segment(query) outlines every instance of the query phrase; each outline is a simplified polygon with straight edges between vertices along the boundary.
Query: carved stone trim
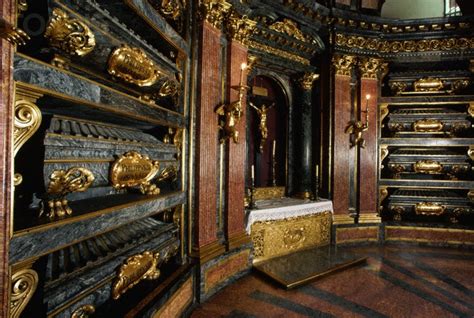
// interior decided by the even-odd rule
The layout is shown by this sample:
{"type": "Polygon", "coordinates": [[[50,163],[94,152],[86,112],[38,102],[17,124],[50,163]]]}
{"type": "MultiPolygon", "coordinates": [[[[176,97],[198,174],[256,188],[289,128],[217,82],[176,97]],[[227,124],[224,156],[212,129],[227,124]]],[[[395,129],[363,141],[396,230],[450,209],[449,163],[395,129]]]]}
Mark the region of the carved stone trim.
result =
{"type": "Polygon", "coordinates": [[[305,90],[311,90],[313,85],[313,82],[318,79],[320,75],[319,74],[311,73],[306,73],[299,79],[299,83],[302,89],[305,90]]]}
{"type": "Polygon", "coordinates": [[[227,21],[227,31],[228,35],[231,39],[239,42],[245,45],[248,45],[248,40],[252,32],[255,28],[257,23],[246,16],[241,16],[233,10],[229,15],[227,21]]]}
{"type": "Polygon", "coordinates": [[[140,86],[150,86],[157,82],[161,75],[160,71],[142,49],[126,45],[122,45],[121,47],[115,49],[112,53],[108,61],[108,72],[113,76],[119,78],[128,83],[131,83],[140,86]]]}
{"type": "Polygon", "coordinates": [[[112,295],[113,299],[117,299],[128,290],[137,284],[142,280],[153,280],[159,278],[160,274],[160,270],[157,267],[160,254],[149,251],[144,251],[146,252],[129,257],[125,262],[118,270],[117,275],[112,287],[112,295]]]}
{"type": "Polygon", "coordinates": [[[374,58],[360,58],[359,61],[359,69],[361,73],[361,78],[377,79],[378,74],[382,65],[382,61],[380,59],[374,58]]]}
{"type": "Polygon", "coordinates": [[[336,74],[336,75],[351,76],[352,71],[353,67],[354,66],[356,61],[356,57],[347,55],[344,55],[340,56],[334,56],[332,60],[333,66],[335,70],[336,74]]]}
{"type": "Polygon", "coordinates": [[[282,33],[284,33],[297,39],[303,42],[307,42],[307,40],[302,32],[298,27],[297,23],[292,20],[286,18],[281,21],[276,22],[269,26],[269,29],[282,33]]]}
{"type": "Polygon", "coordinates": [[[201,14],[203,19],[214,27],[220,29],[225,16],[230,9],[232,5],[226,1],[220,0],[202,0],[200,4],[201,10],[201,14]]]}
{"type": "Polygon", "coordinates": [[[52,17],[47,27],[44,35],[49,41],[52,46],[60,49],[72,55],[84,56],[91,52],[94,48],[96,43],[94,34],[87,25],[77,19],[70,18],[65,12],[58,8],[55,8],[52,13],[52,17]]]}
{"type": "Polygon", "coordinates": [[[30,268],[21,268],[13,273],[11,280],[10,314],[10,318],[18,318],[32,297],[37,287],[38,283],[38,277],[37,272],[30,268]]]}

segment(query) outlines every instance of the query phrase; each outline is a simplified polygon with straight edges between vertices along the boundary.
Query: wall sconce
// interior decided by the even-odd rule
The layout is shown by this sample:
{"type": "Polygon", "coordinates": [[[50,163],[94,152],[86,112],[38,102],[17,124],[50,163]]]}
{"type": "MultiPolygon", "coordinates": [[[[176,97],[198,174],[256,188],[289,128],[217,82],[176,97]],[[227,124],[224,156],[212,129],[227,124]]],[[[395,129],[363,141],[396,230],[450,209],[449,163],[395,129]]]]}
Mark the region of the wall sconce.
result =
{"type": "Polygon", "coordinates": [[[245,91],[249,88],[243,83],[244,79],[244,72],[247,67],[247,63],[242,63],[241,65],[240,82],[238,86],[231,86],[231,89],[238,90],[238,100],[228,104],[219,105],[215,111],[221,118],[219,125],[219,129],[223,131],[223,136],[220,140],[221,144],[222,143],[231,138],[235,142],[233,143],[238,143],[239,132],[237,130],[236,126],[240,121],[242,113],[242,103],[245,95],[245,91]]]}
{"type": "Polygon", "coordinates": [[[371,95],[367,93],[366,98],[366,107],[365,114],[366,112],[365,124],[361,121],[350,122],[346,129],[345,128],[345,133],[351,134],[350,135],[351,148],[358,145],[362,148],[365,148],[365,141],[363,138],[363,132],[367,131],[369,127],[369,111],[368,106],[371,95]]]}

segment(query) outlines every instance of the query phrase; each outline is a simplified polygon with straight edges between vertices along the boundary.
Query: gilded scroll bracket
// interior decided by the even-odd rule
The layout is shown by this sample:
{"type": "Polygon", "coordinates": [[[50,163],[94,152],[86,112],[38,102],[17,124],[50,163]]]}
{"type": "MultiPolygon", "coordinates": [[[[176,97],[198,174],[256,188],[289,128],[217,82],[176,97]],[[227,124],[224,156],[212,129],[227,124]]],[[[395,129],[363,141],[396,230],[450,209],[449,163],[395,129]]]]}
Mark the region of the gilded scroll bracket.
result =
{"type": "Polygon", "coordinates": [[[10,318],[18,318],[27,305],[30,300],[35,292],[38,285],[39,280],[37,272],[31,268],[34,262],[35,261],[31,261],[31,262],[23,264],[12,269],[11,283],[10,306],[10,318]]]}

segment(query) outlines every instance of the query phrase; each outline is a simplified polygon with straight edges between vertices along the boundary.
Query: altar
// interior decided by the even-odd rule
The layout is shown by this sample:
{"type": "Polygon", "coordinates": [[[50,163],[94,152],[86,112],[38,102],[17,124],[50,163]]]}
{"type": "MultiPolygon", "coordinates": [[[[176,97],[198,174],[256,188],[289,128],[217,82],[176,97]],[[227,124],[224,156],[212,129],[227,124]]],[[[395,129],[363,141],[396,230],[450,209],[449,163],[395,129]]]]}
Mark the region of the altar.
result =
{"type": "Polygon", "coordinates": [[[254,248],[254,264],[279,256],[309,248],[319,246],[324,246],[330,244],[332,214],[333,210],[332,201],[323,199],[316,201],[312,201],[285,197],[266,200],[257,200],[254,208],[247,211],[246,220],[246,229],[251,237],[254,248]]]}

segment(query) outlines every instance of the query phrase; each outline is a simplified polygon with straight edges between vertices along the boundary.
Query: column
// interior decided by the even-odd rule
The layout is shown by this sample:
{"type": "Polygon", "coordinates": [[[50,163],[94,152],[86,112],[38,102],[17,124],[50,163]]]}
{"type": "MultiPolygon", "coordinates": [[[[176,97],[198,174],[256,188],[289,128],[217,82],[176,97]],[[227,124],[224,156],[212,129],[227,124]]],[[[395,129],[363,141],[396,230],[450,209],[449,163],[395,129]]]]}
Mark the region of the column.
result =
{"type": "Polygon", "coordinates": [[[333,56],[334,78],[334,112],[333,116],[334,120],[333,127],[333,160],[332,197],[334,209],[333,224],[355,223],[349,214],[349,198],[351,189],[350,180],[350,166],[352,162],[350,153],[355,151],[351,146],[349,137],[345,132],[347,125],[352,121],[351,114],[352,110],[351,99],[351,75],[355,60],[354,56],[333,56]]]}
{"type": "MultiPolygon", "coordinates": [[[[246,110],[246,97],[249,89],[245,89],[241,103],[241,110],[240,121],[236,124],[236,128],[239,133],[239,139],[237,144],[232,138],[228,140],[227,155],[228,159],[226,169],[226,186],[227,190],[226,199],[227,214],[225,220],[225,229],[228,249],[230,250],[250,242],[248,235],[246,234],[244,221],[245,175],[246,147],[246,130],[245,126],[246,110]]],[[[241,17],[233,11],[229,16],[227,23],[228,30],[227,31],[229,37],[227,67],[227,101],[231,102],[239,100],[239,92],[235,87],[242,85],[246,85],[248,72],[247,65],[247,52],[248,50],[246,45],[248,38],[255,27],[257,23],[245,17],[241,17]]]]}
{"type": "Polygon", "coordinates": [[[200,55],[199,62],[199,74],[198,79],[201,92],[198,96],[197,104],[196,153],[196,191],[195,214],[195,235],[193,243],[193,256],[198,258],[203,262],[223,253],[226,248],[217,240],[217,221],[216,217],[217,205],[217,195],[218,185],[217,181],[218,135],[218,117],[214,111],[215,107],[221,103],[221,75],[220,71],[221,61],[221,27],[225,15],[230,8],[230,4],[224,1],[214,0],[208,0],[201,3],[201,10],[204,18],[202,22],[200,55]]]}
{"type": "Polygon", "coordinates": [[[312,91],[313,81],[317,79],[320,75],[312,73],[305,73],[298,81],[299,87],[295,90],[296,94],[295,99],[297,107],[295,114],[296,131],[294,136],[295,140],[295,170],[294,170],[296,177],[294,186],[295,192],[295,196],[305,199],[311,198],[313,189],[312,184],[313,169],[312,150],[312,91]]]}
{"type": "Polygon", "coordinates": [[[379,223],[381,220],[378,214],[378,204],[377,197],[378,193],[377,184],[378,157],[377,153],[377,132],[379,128],[377,120],[377,101],[379,93],[379,84],[377,76],[381,65],[381,60],[374,58],[361,58],[359,62],[360,78],[360,106],[361,111],[368,110],[369,129],[363,133],[363,137],[365,141],[365,148],[359,148],[359,162],[358,166],[359,172],[359,214],[358,223],[379,223]]]}

